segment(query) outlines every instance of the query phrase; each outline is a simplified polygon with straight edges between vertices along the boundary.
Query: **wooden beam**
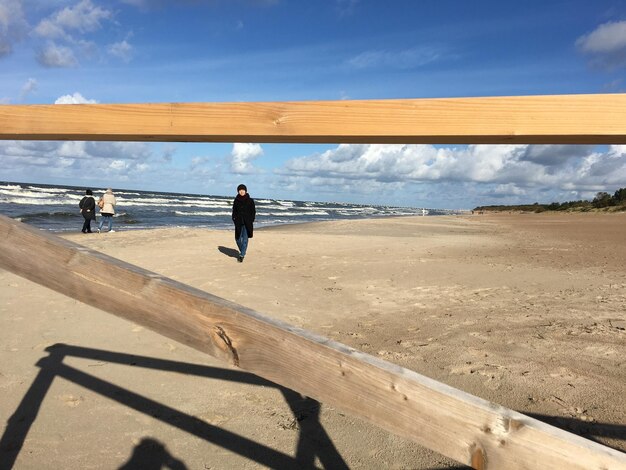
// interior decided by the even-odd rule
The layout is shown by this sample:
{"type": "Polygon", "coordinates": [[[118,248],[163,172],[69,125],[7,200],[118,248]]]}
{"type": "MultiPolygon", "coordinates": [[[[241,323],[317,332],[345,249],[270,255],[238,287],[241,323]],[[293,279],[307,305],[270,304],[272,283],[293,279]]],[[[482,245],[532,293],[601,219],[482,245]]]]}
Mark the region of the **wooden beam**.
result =
{"type": "Polygon", "coordinates": [[[0,267],[71,297],[151,329],[161,334],[320,401],[338,407],[467,465],[482,469],[566,468],[570,469],[626,469],[626,455],[435,381],[426,377],[303,330],[264,316],[252,310],[17,222],[0,215],[0,267]],[[116,294],[102,296],[103,290],[116,294]]]}
{"type": "Polygon", "coordinates": [[[626,94],[598,94],[594,95],[570,95],[388,100],[232,103],[93,104],[63,105],[0,105],[0,139],[48,140],[227,142],[327,143],[402,143],[459,144],[482,143],[581,144],[626,144],[626,94]]]}

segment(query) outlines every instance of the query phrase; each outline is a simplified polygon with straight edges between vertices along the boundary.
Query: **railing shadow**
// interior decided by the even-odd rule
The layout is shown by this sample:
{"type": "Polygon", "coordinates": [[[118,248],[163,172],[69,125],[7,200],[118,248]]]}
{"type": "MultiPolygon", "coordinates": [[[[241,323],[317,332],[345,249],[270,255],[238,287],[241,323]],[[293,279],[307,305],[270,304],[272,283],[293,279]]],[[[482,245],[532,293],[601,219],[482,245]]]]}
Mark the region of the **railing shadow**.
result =
{"type": "MultiPolygon", "coordinates": [[[[315,468],[316,456],[325,468],[349,469],[319,420],[320,403],[284,387],[246,372],[94,349],[62,344],[57,344],[46,348],[48,356],[38,361],[39,372],[14,413],[10,418],[0,441],[0,469],[11,469],[15,462],[50,387],[55,377],[61,377],[130,408],[254,461],[269,468],[294,469],[315,468]],[[77,357],[164,371],[168,371],[248,384],[274,387],[282,392],[298,424],[299,432],[296,456],[291,456],[219,427],[101,379],[63,363],[64,357],[77,357]]],[[[146,448],[161,449],[160,458],[173,462],[173,469],[185,469],[184,463],[165,453],[165,447],[157,441],[149,440],[139,445],[123,468],[152,468],[154,455],[146,448]],[[146,466],[140,465],[143,458],[146,466]]]]}
{"type": "Polygon", "coordinates": [[[602,444],[608,447],[612,447],[623,452],[623,448],[618,448],[599,440],[598,437],[603,437],[617,440],[626,441],[626,425],[622,424],[601,423],[581,420],[576,418],[555,416],[533,413],[526,413],[526,415],[551,425],[588,439],[602,444]]]}
{"type": "MultiPolygon", "coordinates": [[[[14,413],[8,420],[5,430],[0,440],[0,470],[12,468],[24,444],[27,435],[35,420],[51,384],[56,377],[61,377],[126,406],[265,466],[269,468],[294,469],[316,468],[315,461],[317,457],[324,468],[341,469],[349,468],[319,420],[321,404],[296,392],[247,372],[82,347],[62,344],[56,344],[47,348],[48,356],[38,361],[39,372],[14,413]],[[295,457],[286,454],[211,424],[62,363],[65,357],[77,357],[150,369],[173,372],[253,385],[273,387],[281,391],[294,417],[294,426],[300,428],[295,457]]],[[[163,444],[151,438],[145,438],[134,450],[129,459],[119,470],[169,468],[176,470],[186,469],[185,463],[171,455],[163,444]]],[[[531,417],[590,439],[601,437],[626,441],[626,425],[590,422],[577,419],[527,413],[531,417]]],[[[469,468],[455,465],[454,469],[469,468]]]]}

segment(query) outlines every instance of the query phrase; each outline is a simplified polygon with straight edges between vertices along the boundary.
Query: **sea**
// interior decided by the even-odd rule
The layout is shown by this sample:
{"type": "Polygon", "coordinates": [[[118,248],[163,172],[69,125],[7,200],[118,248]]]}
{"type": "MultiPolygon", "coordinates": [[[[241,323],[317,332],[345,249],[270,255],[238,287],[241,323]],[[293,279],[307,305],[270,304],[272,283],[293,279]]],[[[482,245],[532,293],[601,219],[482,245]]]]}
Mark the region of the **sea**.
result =
{"type": "MultiPolygon", "coordinates": [[[[231,213],[234,196],[226,196],[146,191],[112,188],[117,200],[116,213],[114,219],[114,230],[135,230],[167,227],[225,229],[232,228],[231,213]]],[[[0,181],[0,214],[51,232],[68,232],[81,230],[82,218],[79,211],[79,202],[85,194],[85,187],[7,182],[0,181]]],[[[254,198],[257,211],[255,226],[266,226],[310,222],[395,216],[436,215],[449,214],[453,211],[419,208],[367,205],[333,202],[323,202],[254,198]]],[[[106,188],[92,188],[96,201],[104,192],[106,188]]]]}

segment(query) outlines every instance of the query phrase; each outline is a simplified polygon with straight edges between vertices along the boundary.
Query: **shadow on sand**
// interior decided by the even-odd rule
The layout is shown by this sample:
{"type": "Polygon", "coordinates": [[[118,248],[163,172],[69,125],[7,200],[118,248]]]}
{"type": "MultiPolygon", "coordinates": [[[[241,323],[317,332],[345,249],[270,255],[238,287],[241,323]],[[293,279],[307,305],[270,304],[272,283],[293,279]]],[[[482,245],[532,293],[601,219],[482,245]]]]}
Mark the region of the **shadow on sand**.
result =
{"type": "MultiPolygon", "coordinates": [[[[60,377],[93,391],[114,401],[256,462],[269,468],[299,469],[315,468],[315,458],[319,459],[324,468],[343,469],[349,468],[319,421],[320,403],[291,390],[246,372],[94,349],[62,344],[56,344],[47,348],[48,356],[39,360],[37,365],[41,369],[16,410],[10,418],[0,441],[0,469],[12,469],[31,426],[34,422],[53,380],[60,377]],[[77,357],[152,369],[174,372],[255,385],[274,387],[281,391],[292,412],[299,431],[295,457],[286,454],[229,431],[210,424],[197,418],[62,363],[65,357],[77,357]]],[[[171,455],[163,444],[154,439],[146,438],[135,449],[129,459],[120,469],[135,469],[169,468],[177,470],[187,468],[184,462],[171,455]]]]}
{"type": "MultiPolygon", "coordinates": [[[[319,402],[247,372],[167,360],[62,344],[56,344],[45,349],[49,355],[37,361],[39,372],[14,413],[8,420],[5,430],[0,440],[0,469],[12,469],[31,427],[35,420],[53,380],[60,377],[93,391],[114,401],[258,463],[269,468],[294,469],[318,468],[315,464],[317,458],[324,468],[339,469],[349,469],[319,420],[321,407],[319,402]],[[261,386],[274,387],[280,391],[288,404],[294,417],[294,424],[299,430],[295,456],[291,456],[209,423],[72,367],[63,362],[65,357],[77,357],[150,369],[159,370],[261,386]]],[[[184,462],[171,455],[164,444],[152,438],[144,438],[134,449],[132,454],[120,470],[169,468],[173,470],[187,469],[184,462]]],[[[535,418],[593,440],[598,437],[626,440],[626,426],[620,424],[592,423],[572,418],[551,417],[547,415],[527,414],[535,418]]],[[[462,469],[470,467],[459,465],[445,468],[452,469],[462,469]]]]}
{"type": "Polygon", "coordinates": [[[218,250],[223,254],[230,257],[235,258],[239,257],[239,251],[234,249],[222,246],[218,246],[218,250]]]}
{"type": "Polygon", "coordinates": [[[134,449],[130,459],[117,470],[160,470],[163,468],[174,470],[188,470],[185,464],[171,455],[163,444],[157,440],[150,438],[144,438],[134,449]]]}

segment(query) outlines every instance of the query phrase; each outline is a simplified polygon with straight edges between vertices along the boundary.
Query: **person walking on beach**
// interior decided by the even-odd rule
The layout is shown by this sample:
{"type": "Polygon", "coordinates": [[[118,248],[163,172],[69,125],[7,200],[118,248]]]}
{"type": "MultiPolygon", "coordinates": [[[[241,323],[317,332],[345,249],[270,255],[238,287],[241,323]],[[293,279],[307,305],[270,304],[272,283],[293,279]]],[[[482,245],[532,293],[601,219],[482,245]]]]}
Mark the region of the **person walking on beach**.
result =
{"type": "Polygon", "coordinates": [[[100,212],[101,218],[98,228],[98,233],[100,233],[105,223],[108,222],[108,232],[114,232],[112,229],[112,223],[115,212],[116,199],[111,188],[108,188],[104,194],[97,203],[100,208],[100,212]]]}
{"type": "Polygon", "coordinates": [[[247,192],[247,188],[244,184],[240,184],[237,188],[238,193],[233,202],[232,219],[235,226],[235,239],[240,252],[238,258],[238,262],[243,262],[245,256],[247,251],[248,239],[253,237],[253,223],[255,220],[256,210],[254,201],[247,192]]]}
{"type": "Polygon", "coordinates": [[[80,200],[79,206],[81,213],[84,219],[84,225],[83,223],[82,233],[92,233],[91,226],[91,221],[96,219],[95,205],[96,207],[95,201],[93,197],[93,193],[91,189],[86,189],[86,195],[80,200]]]}

